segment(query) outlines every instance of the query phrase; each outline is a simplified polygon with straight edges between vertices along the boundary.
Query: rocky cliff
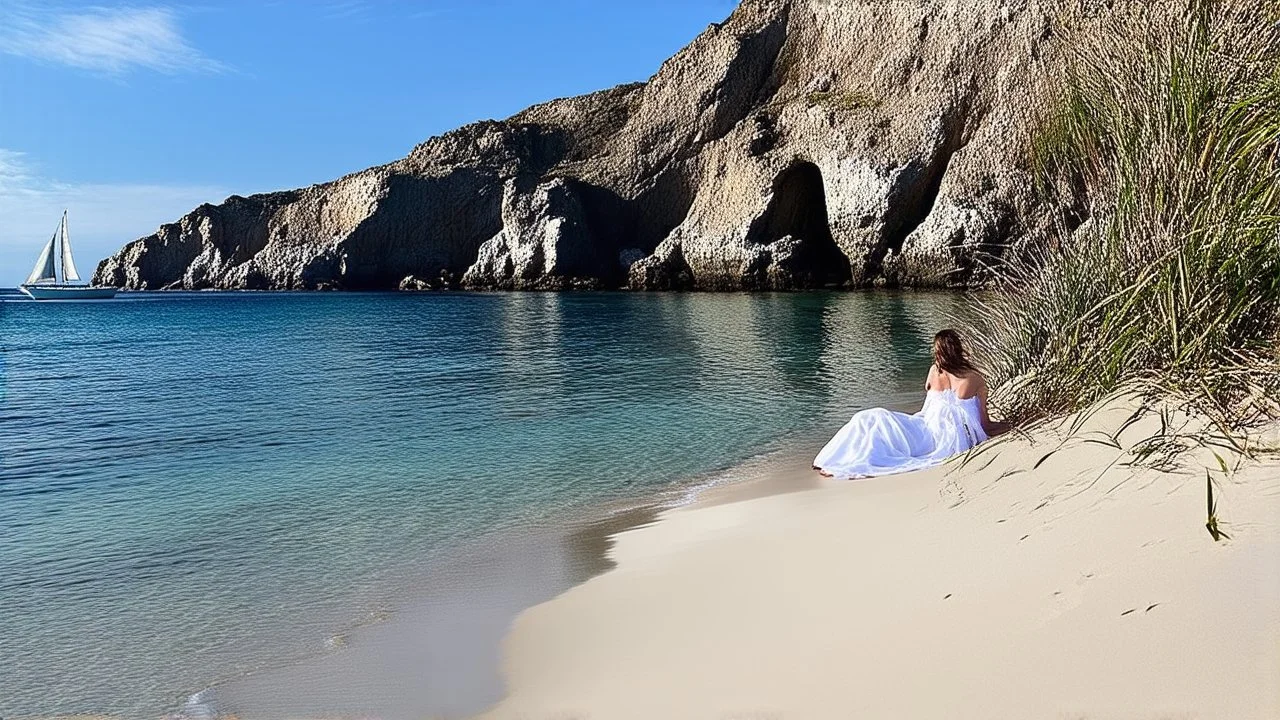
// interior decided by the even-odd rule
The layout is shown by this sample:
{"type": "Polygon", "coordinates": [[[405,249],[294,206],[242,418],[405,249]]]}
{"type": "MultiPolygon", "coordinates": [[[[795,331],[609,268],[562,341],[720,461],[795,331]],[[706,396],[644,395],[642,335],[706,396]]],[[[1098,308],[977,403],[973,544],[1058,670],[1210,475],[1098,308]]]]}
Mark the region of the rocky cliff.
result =
{"type": "Polygon", "coordinates": [[[1051,0],[747,0],[723,23],[711,26],[646,82],[536,106],[504,121],[483,121],[426,141],[401,160],[301,190],[227,199],[221,205],[205,205],[100,263],[94,281],[126,288],[372,289],[629,287],[640,289],[741,289],[868,285],[962,285],[980,280],[985,261],[1026,235],[1039,220],[1024,170],[1029,111],[1050,76],[1062,7],[1051,0]]]}

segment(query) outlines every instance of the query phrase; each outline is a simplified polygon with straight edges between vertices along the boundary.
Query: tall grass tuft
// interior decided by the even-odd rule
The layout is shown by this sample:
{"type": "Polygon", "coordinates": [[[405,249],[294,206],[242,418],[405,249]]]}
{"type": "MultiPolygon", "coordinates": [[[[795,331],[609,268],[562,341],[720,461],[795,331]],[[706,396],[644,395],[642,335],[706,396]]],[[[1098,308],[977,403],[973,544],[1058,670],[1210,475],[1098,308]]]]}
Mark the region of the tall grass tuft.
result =
{"type": "Polygon", "coordinates": [[[1000,409],[1017,422],[1083,409],[1116,392],[1135,388],[1151,396],[1177,396],[1227,430],[1275,416],[1280,390],[1280,9],[1275,0],[1175,0],[1153,3],[1132,0],[1065,32],[1066,62],[1060,87],[1040,116],[1032,153],[1039,194],[1060,216],[1036,249],[1004,261],[996,289],[980,300],[973,333],[978,355],[994,377],[1000,409]]]}

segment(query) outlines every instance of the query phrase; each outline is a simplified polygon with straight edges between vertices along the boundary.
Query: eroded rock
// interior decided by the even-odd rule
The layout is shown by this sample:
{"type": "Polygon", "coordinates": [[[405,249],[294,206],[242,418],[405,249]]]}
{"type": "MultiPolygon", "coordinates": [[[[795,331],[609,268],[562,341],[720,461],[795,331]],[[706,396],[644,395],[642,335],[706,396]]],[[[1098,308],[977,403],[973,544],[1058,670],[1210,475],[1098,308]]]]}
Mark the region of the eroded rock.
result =
{"type": "Polygon", "coordinates": [[[662,66],[648,82],[538,105],[505,120],[476,123],[420,144],[404,159],[317,186],[206,205],[128,245],[98,266],[95,281],[133,289],[182,288],[381,289],[455,286],[479,289],[556,289],[576,287],[629,287],[639,289],[784,289],[882,284],[963,286],[981,280],[987,261],[1038,222],[1024,163],[1029,110],[1053,78],[1057,22],[1080,20],[1075,4],[1035,0],[920,0],[884,3],[855,0],[745,0],[726,22],[712,26],[662,66]]]}

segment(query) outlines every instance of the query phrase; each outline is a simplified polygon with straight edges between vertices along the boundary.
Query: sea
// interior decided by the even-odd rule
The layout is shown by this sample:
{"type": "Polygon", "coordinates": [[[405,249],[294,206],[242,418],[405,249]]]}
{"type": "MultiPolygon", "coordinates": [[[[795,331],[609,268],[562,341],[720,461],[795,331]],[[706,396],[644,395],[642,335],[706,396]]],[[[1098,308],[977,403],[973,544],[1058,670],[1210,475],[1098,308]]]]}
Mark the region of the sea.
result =
{"type": "MultiPolygon", "coordinates": [[[[318,663],[336,663],[348,679],[363,663],[387,663],[388,652],[371,651],[381,628],[423,616],[431,597],[440,627],[462,628],[463,617],[485,601],[513,613],[585,577],[580,567],[524,580],[531,567],[565,553],[563,542],[551,540],[631,510],[686,503],[704,489],[742,476],[741,468],[813,452],[857,409],[920,400],[934,332],[964,310],[955,294],[919,293],[663,294],[662,293],[124,293],[112,301],[36,302],[0,294],[0,718],[97,715],[123,718],[205,717],[234,711],[243,716],[466,716],[501,693],[500,679],[449,696],[466,681],[394,680],[368,695],[380,699],[413,684],[396,707],[364,707],[358,691],[335,693],[333,701],[289,686],[318,663]],[[501,583],[469,584],[468,575],[505,569],[501,583]],[[263,694],[281,699],[274,708],[261,705],[263,694]]],[[[419,650],[441,638],[433,663],[405,659],[394,672],[494,664],[505,615],[499,614],[495,631],[471,637],[382,630],[419,650]]]]}

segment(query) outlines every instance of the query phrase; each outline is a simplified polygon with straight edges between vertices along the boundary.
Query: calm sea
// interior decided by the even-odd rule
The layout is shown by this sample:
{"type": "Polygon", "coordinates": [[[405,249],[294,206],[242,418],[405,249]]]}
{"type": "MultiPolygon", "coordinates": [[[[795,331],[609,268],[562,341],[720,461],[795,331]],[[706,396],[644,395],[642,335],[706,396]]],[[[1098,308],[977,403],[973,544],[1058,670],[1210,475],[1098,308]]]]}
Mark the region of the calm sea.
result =
{"type": "Polygon", "coordinates": [[[36,303],[5,295],[0,303],[0,717],[88,713],[159,718],[209,683],[318,651],[339,631],[391,611],[422,588],[423,572],[485,536],[588,514],[592,508],[694,485],[755,457],[799,445],[816,446],[857,408],[917,397],[928,362],[928,340],[961,301],[935,294],[204,294],[129,294],[111,302],[36,303]]]}

